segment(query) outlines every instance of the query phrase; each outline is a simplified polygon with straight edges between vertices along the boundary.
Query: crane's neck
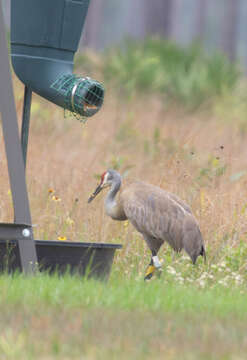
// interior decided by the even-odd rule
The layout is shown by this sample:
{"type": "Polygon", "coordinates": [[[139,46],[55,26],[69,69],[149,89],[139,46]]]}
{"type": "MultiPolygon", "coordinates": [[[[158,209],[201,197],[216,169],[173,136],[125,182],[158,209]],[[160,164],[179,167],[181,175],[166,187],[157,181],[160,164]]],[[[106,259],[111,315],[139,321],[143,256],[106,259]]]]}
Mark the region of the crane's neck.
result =
{"type": "Polygon", "coordinates": [[[121,186],[121,178],[120,176],[116,178],[112,184],[110,189],[105,199],[105,207],[107,215],[112,216],[110,217],[115,218],[117,217],[118,209],[118,205],[116,199],[116,195],[118,192],[121,186]]]}

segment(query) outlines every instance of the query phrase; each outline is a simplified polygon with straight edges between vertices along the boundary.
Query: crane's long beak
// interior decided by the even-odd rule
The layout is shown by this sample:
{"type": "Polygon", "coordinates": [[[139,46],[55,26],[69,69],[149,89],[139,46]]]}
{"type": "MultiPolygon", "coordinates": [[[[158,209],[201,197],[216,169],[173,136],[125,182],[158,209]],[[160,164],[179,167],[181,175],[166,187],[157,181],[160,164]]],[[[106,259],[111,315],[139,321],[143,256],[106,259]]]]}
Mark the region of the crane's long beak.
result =
{"type": "Polygon", "coordinates": [[[102,183],[100,184],[99,184],[91,196],[89,197],[88,202],[89,203],[99,194],[104,187],[102,183]]]}

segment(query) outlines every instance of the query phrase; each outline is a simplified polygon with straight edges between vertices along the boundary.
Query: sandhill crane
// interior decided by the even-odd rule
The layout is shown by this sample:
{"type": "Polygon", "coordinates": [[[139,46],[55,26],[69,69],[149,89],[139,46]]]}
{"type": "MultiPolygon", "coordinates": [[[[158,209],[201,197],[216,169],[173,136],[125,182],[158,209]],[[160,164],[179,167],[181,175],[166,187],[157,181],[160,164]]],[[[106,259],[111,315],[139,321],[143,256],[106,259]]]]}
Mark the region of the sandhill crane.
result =
{"type": "Polygon", "coordinates": [[[130,185],[121,188],[122,180],[121,175],[116,171],[110,169],[102,174],[100,183],[88,200],[89,204],[103,188],[111,187],[105,199],[105,211],[112,219],[122,221],[129,220],[132,224],[142,235],[152,253],[151,260],[145,275],[145,280],[150,279],[156,270],[160,270],[161,265],[157,255],[162,244],[166,241],[177,253],[183,249],[187,252],[191,259],[193,264],[195,264],[198,256],[202,255],[206,261],[206,256],[204,243],[199,226],[188,205],[181,200],[175,195],[155,186],[139,181],[132,182],[130,185]]]}

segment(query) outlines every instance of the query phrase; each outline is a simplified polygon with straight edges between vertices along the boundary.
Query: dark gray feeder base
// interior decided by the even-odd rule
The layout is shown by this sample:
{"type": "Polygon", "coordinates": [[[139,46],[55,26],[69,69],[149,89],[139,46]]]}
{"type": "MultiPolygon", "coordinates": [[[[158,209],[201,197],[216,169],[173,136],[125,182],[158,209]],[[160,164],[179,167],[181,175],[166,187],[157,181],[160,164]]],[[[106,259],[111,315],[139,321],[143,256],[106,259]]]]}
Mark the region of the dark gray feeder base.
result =
{"type": "MultiPolygon", "coordinates": [[[[107,280],[110,273],[115,251],[116,249],[120,249],[122,246],[118,244],[92,243],[72,242],[51,241],[35,240],[35,244],[37,253],[38,263],[40,271],[47,271],[49,274],[56,273],[60,275],[67,273],[96,278],[102,280],[107,280]]],[[[0,272],[6,272],[10,273],[16,271],[21,271],[21,267],[18,243],[14,240],[7,241],[7,240],[0,239],[0,272]]]]}

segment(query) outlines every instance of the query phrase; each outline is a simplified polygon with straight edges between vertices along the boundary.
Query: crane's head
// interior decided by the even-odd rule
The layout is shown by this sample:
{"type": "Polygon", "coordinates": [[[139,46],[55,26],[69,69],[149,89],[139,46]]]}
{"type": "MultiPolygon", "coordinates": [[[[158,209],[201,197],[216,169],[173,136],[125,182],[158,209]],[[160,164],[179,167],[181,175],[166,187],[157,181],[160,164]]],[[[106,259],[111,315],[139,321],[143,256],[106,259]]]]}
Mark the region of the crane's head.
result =
{"type": "Polygon", "coordinates": [[[121,184],[121,177],[119,173],[117,171],[109,169],[110,170],[105,171],[101,176],[101,180],[100,183],[96,188],[92,195],[89,197],[88,202],[89,203],[100,193],[102,189],[109,187],[113,184],[113,183],[118,182],[119,179],[121,184]]]}

